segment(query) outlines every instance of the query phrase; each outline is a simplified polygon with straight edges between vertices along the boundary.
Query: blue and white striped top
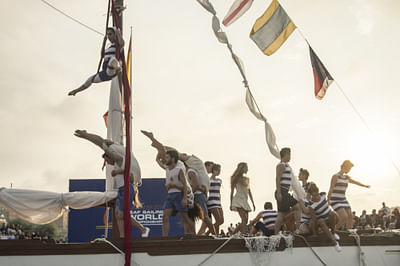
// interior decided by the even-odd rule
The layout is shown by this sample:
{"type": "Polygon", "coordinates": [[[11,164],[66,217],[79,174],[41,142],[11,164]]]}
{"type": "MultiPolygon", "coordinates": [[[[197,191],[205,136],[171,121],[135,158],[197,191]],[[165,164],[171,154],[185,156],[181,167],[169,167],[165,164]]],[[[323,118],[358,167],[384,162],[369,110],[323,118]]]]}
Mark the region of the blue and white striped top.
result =
{"type": "Polygon", "coordinates": [[[270,228],[275,226],[275,224],[277,217],[277,212],[274,210],[265,210],[261,212],[263,213],[262,214],[263,222],[266,228],[270,228]]]}
{"type": "Polygon", "coordinates": [[[331,210],[327,200],[326,197],[326,193],[320,193],[321,196],[320,201],[316,202],[312,202],[312,205],[310,206],[314,211],[317,219],[322,219],[326,220],[331,210]]]}
{"type": "MultiPolygon", "coordinates": [[[[311,217],[310,215],[303,212],[302,213],[300,224],[306,223],[304,224],[309,224],[310,219],[311,221],[311,217]]],[[[304,204],[306,208],[310,207],[312,204],[312,202],[306,199],[304,199],[304,204]]]]}
{"type": "Polygon", "coordinates": [[[286,163],[281,162],[280,164],[282,164],[286,167],[285,168],[280,180],[280,187],[289,190],[291,186],[291,184],[292,172],[290,166],[286,163]]]}
{"type": "Polygon", "coordinates": [[[104,54],[104,61],[107,61],[111,59],[111,58],[116,56],[116,48],[114,43],[112,43],[109,47],[105,49],[104,54]]]}
{"type": "Polygon", "coordinates": [[[338,173],[336,174],[337,178],[337,181],[333,189],[330,199],[334,201],[337,200],[344,200],[346,199],[345,195],[346,189],[347,189],[349,180],[348,179],[343,177],[338,173]]]}
{"type": "Polygon", "coordinates": [[[220,196],[221,183],[222,183],[220,179],[215,180],[211,179],[210,180],[210,186],[208,199],[207,204],[208,209],[217,208],[222,208],[221,203],[221,194],[220,196]]]}

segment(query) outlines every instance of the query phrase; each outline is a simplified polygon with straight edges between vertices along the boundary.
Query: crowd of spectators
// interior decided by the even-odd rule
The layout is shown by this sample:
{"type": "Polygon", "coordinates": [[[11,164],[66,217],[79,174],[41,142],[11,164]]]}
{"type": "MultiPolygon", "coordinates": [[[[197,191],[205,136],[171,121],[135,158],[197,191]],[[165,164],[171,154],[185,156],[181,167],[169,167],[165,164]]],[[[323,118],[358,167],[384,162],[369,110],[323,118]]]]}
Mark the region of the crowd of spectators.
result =
{"type": "Polygon", "coordinates": [[[49,235],[47,232],[43,234],[38,233],[40,232],[28,231],[24,231],[21,225],[15,224],[7,224],[3,223],[1,228],[0,229],[0,240],[22,240],[26,239],[41,240],[46,240],[50,239],[49,235]]]}
{"type": "Polygon", "coordinates": [[[391,210],[383,201],[382,208],[377,211],[376,209],[373,209],[369,215],[366,210],[363,210],[360,216],[356,216],[356,212],[353,212],[354,225],[353,226],[354,229],[363,229],[365,230],[379,228],[384,230],[387,229],[400,229],[400,217],[399,208],[394,208],[391,210]]]}

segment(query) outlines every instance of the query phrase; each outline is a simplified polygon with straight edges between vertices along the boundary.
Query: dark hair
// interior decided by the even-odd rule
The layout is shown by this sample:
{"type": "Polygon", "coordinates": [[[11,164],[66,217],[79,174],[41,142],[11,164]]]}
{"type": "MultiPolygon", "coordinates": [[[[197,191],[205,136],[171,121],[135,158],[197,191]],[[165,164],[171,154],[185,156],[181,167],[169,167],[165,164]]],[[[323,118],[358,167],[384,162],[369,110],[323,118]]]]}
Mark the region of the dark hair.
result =
{"type": "Polygon", "coordinates": [[[112,27],[107,27],[106,31],[107,29],[107,31],[110,30],[112,30],[115,34],[115,29],[112,27]]]}
{"type": "Polygon", "coordinates": [[[219,164],[213,164],[212,168],[212,172],[216,171],[220,171],[221,167],[219,164]]]}
{"type": "Polygon", "coordinates": [[[273,207],[272,203],[270,202],[265,202],[264,207],[264,209],[272,209],[273,207]]]}
{"type": "Polygon", "coordinates": [[[291,149],[290,151],[290,148],[286,147],[284,148],[282,148],[280,152],[280,154],[281,158],[285,156],[286,154],[290,153],[291,149]]]}
{"type": "Polygon", "coordinates": [[[204,163],[206,167],[211,166],[209,165],[214,165],[214,162],[210,161],[207,161],[204,163]]]}
{"type": "Polygon", "coordinates": [[[308,179],[309,175],[309,174],[308,170],[301,168],[300,169],[300,174],[304,175],[306,177],[306,181],[308,179]]]}
{"type": "Polygon", "coordinates": [[[165,153],[168,154],[170,157],[175,159],[175,164],[178,160],[179,156],[178,157],[178,152],[175,150],[169,150],[165,153]]]}

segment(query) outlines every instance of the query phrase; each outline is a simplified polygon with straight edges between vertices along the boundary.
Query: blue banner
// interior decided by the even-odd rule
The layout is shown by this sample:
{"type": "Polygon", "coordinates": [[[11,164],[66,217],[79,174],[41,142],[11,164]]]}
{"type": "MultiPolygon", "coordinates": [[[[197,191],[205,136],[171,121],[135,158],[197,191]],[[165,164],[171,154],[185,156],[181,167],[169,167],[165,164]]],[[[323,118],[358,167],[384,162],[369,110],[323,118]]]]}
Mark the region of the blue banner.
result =
{"type": "MultiPolygon", "coordinates": [[[[144,226],[150,228],[150,237],[158,237],[162,236],[162,220],[163,204],[167,194],[164,178],[143,178],[143,183],[139,188],[139,198],[144,208],[132,210],[132,215],[136,220],[144,226]]],[[[83,210],[78,210],[70,209],[68,220],[68,242],[87,242],[94,238],[104,237],[105,231],[106,207],[94,207],[83,210]]],[[[105,191],[105,179],[70,179],[69,191],[105,191]]],[[[170,218],[170,229],[169,236],[179,236],[184,234],[183,225],[179,214],[170,218]]],[[[112,211],[110,207],[109,216],[109,226],[108,237],[112,236],[111,227],[112,229],[112,211]]],[[[132,237],[141,237],[140,231],[133,227],[132,230],[132,237]]]]}

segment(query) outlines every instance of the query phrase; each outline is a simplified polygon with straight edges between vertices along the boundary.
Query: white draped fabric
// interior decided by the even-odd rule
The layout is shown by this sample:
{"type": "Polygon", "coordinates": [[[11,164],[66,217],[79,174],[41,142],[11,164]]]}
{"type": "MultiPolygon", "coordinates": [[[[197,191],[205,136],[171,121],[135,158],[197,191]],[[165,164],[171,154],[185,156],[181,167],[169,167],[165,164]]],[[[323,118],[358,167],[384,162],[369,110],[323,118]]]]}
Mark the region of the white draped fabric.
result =
{"type": "MultiPolygon", "coordinates": [[[[109,102],[108,117],[107,135],[107,139],[114,141],[116,143],[122,144],[123,137],[122,128],[122,113],[121,96],[118,75],[113,78],[111,82],[109,102]]],[[[111,175],[111,171],[113,170],[113,166],[107,164],[106,169],[106,191],[112,191],[115,187],[114,180],[111,175]]]]}
{"type": "Polygon", "coordinates": [[[101,192],[88,191],[82,192],[74,192],[60,193],[44,191],[19,189],[12,189],[0,188],[0,204],[6,208],[16,213],[21,218],[32,223],[39,224],[46,224],[56,220],[61,216],[68,207],[75,209],[85,209],[103,204],[114,199],[117,195],[117,191],[101,192]]]}

